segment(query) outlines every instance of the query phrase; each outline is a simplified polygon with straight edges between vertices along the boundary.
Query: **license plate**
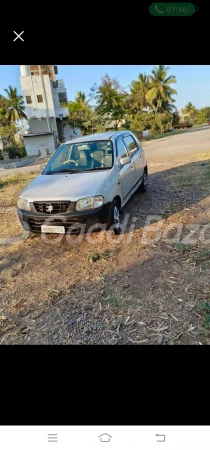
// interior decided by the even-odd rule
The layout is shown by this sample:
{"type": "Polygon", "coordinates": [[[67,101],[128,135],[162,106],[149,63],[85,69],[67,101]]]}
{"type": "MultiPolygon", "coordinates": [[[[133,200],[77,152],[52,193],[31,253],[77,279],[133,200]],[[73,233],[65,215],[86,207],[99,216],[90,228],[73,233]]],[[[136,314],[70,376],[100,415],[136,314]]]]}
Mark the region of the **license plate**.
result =
{"type": "Polygon", "coordinates": [[[41,232],[44,233],[54,233],[65,234],[65,227],[63,226],[56,226],[42,225],[41,228],[41,232]]]}

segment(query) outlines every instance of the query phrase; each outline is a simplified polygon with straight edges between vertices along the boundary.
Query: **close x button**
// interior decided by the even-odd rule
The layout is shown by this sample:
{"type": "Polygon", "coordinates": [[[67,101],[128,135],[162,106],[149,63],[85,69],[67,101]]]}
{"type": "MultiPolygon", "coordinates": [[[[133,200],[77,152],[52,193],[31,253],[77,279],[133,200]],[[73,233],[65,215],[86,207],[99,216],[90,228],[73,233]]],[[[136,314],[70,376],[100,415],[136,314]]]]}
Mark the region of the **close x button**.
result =
{"type": "Polygon", "coordinates": [[[25,32],[23,31],[19,33],[18,33],[15,31],[12,32],[17,36],[13,39],[13,42],[18,40],[21,39],[19,40],[24,41],[23,36],[22,38],[22,34],[25,32]]]}

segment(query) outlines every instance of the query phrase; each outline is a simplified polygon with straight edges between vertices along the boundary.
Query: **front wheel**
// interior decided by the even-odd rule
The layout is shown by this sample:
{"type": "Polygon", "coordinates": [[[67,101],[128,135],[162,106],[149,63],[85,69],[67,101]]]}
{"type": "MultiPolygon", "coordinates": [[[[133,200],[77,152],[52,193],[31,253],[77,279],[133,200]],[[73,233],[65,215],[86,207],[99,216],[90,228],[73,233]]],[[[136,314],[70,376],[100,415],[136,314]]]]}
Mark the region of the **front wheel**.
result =
{"type": "Polygon", "coordinates": [[[118,202],[115,200],[113,200],[111,205],[110,218],[108,228],[112,227],[113,231],[114,231],[115,235],[119,235],[121,231],[120,222],[120,208],[118,202]]]}
{"type": "Polygon", "coordinates": [[[142,182],[140,186],[139,187],[139,191],[143,193],[145,193],[147,191],[148,179],[148,174],[146,169],[144,169],[142,182]]]}

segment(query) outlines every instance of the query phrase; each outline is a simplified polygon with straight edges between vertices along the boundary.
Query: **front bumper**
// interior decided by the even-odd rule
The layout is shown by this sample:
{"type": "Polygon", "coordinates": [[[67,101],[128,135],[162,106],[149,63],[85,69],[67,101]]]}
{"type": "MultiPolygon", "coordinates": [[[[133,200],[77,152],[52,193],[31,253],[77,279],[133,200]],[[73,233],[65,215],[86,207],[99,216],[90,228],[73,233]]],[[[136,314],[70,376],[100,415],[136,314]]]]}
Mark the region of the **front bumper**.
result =
{"type": "Polygon", "coordinates": [[[41,225],[61,226],[65,226],[65,233],[67,233],[70,227],[71,233],[81,230],[85,232],[92,231],[95,229],[103,229],[109,224],[110,210],[111,206],[111,202],[105,204],[101,207],[93,210],[87,211],[76,211],[68,213],[51,215],[49,214],[36,213],[28,211],[17,210],[18,216],[21,224],[24,229],[28,231],[29,230],[35,233],[41,233],[41,225]]]}

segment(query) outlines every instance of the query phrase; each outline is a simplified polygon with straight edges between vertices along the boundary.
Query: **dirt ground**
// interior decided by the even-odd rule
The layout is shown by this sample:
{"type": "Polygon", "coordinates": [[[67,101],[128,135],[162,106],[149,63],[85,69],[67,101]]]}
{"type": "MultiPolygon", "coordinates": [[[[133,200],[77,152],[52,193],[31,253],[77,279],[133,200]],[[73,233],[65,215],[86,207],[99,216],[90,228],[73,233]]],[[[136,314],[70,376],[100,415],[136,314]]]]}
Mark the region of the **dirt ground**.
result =
{"type": "MultiPolygon", "coordinates": [[[[69,243],[64,236],[62,241],[55,243],[56,236],[50,236],[46,244],[39,235],[31,235],[25,242],[0,245],[0,344],[49,344],[66,345],[70,344],[151,345],[205,345],[210,343],[210,240],[208,236],[208,226],[210,215],[210,149],[204,152],[185,153],[159,159],[154,151],[152,155],[147,151],[149,174],[149,186],[146,194],[136,193],[125,207],[121,221],[128,217],[128,223],[120,238],[106,232],[92,234],[92,242],[87,235],[80,244],[73,238],[69,243]],[[159,238],[154,228],[158,223],[161,229],[159,238]],[[155,224],[148,225],[148,216],[153,216],[155,224]],[[177,237],[177,225],[182,226],[180,238],[177,237]],[[205,243],[200,231],[205,230],[205,243]],[[171,229],[166,236],[166,229],[170,225],[171,229]]],[[[19,193],[34,175],[23,175],[13,183],[6,183],[5,179],[0,180],[0,203],[1,209],[0,236],[2,240],[10,236],[17,236],[21,234],[21,230],[15,217],[14,210],[19,193]]]]}

